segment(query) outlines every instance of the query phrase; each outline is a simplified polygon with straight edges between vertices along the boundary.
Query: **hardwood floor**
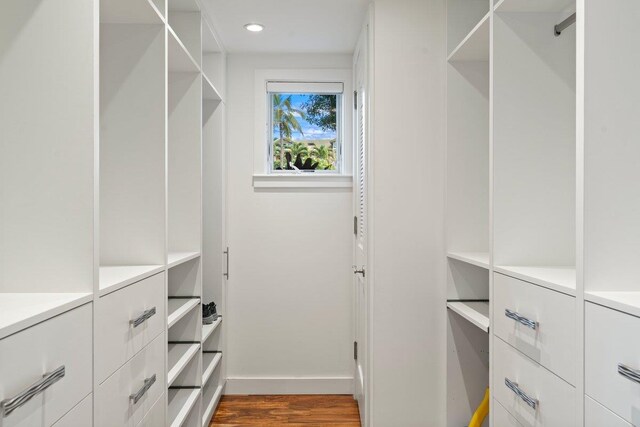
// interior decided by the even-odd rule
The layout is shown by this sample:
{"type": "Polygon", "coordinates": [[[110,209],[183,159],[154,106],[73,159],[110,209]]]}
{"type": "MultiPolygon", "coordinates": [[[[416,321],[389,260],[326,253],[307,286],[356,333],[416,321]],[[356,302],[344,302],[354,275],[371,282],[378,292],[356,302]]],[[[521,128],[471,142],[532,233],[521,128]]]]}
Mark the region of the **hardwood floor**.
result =
{"type": "Polygon", "coordinates": [[[276,396],[223,396],[210,427],[231,427],[260,426],[271,427],[275,426],[298,427],[360,427],[360,419],[356,402],[351,395],[280,395],[276,396]]]}

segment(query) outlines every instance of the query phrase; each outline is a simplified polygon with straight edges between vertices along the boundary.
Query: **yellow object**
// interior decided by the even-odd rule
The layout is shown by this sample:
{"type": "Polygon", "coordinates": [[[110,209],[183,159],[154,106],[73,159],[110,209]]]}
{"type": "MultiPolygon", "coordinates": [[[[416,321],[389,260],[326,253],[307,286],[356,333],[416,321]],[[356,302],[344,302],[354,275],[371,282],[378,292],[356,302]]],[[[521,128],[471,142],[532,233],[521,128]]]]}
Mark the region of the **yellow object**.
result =
{"type": "Polygon", "coordinates": [[[470,422],[468,427],[481,427],[482,424],[489,412],[489,396],[490,398],[489,388],[487,388],[484,397],[482,401],[476,410],[470,422]]]}

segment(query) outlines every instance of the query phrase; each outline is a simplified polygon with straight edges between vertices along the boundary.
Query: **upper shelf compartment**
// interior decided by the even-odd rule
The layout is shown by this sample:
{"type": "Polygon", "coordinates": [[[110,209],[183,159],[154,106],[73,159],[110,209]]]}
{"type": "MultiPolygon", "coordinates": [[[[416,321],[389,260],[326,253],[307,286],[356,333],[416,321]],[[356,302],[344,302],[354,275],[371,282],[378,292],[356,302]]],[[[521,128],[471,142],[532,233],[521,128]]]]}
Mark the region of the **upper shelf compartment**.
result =
{"type": "Polygon", "coordinates": [[[496,2],[494,10],[499,13],[504,12],[535,12],[539,13],[560,12],[569,12],[575,11],[575,0],[538,0],[534,1],[530,0],[500,0],[496,2]]]}
{"type": "Polygon", "coordinates": [[[164,9],[162,0],[155,2],[151,0],[102,0],[100,3],[100,19],[101,23],[133,24],[162,24],[164,9]]]}
{"type": "Polygon", "coordinates": [[[168,67],[170,72],[191,72],[198,73],[200,70],[199,66],[195,59],[187,49],[173,29],[169,28],[168,31],[168,67]]]}
{"type": "Polygon", "coordinates": [[[489,61],[490,47],[490,13],[487,13],[481,20],[457,46],[451,53],[448,58],[448,62],[459,61],[473,61],[484,62],[489,61]]]}

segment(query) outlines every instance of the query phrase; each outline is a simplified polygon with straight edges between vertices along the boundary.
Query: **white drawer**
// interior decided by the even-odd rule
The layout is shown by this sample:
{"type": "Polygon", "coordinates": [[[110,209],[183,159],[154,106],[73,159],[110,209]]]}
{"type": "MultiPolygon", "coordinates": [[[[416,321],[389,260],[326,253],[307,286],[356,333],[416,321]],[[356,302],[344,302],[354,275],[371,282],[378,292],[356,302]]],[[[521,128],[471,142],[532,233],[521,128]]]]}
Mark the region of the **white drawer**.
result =
{"type": "Polygon", "coordinates": [[[585,310],[585,393],[592,397],[627,421],[640,424],[640,384],[625,377],[618,372],[618,364],[623,364],[634,369],[640,369],[640,342],[637,338],[640,334],[640,318],[632,316],[591,303],[587,303],[585,310]]]}
{"type": "Polygon", "coordinates": [[[160,427],[166,425],[165,418],[165,395],[163,394],[156,402],[144,418],[139,425],[139,427],[160,427]]]}
{"type": "Polygon", "coordinates": [[[494,399],[492,404],[491,411],[493,423],[494,427],[524,427],[509,413],[498,401],[494,399]]]}
{"type": "Polygon", "coordinates": [[[0,341],[0,401],[15,397],[35,383],[43,379],[43,374],[53,372],[63,365],[65,368],[63,377],[4,418],[2,427],[14,427],[18,426],[31,427],[50,426],[59,419],[92,391],[92,303],[77,308],[10,336],[0,341]]]}
{"type": "Polygon", "coordinates": [[[516,420],[526,426],[541,426],[550,427],[575,425],[575,411],[576,393],[575,388],[498,338],[494,338],[493,395],[516,420]],[[517,385],[520,391],[532,399],[537,400],[536,409],[529,406],[524,399],[506,385],[506,378],[517,385]]]}
{"type": "Polygon", "coordinates": [[[136,354],[163,331],[166,320],[165,310],[164,281],[164,273],[160,273],[100,298],[96,308],[96,322],[97,326],[96,337],[97,352],[96,357],[96,370],[99,384],[136,354]],[[131,321],[137,318],[143,319],[143,313],[154,308],[156,312],[137,326],[132,325],[131,321]]]}
{"type": "Polygon", "coordinates": [[[575,298],[567,295],[500,274],[494,273],[493,330],[495,334],[534,360],[572,384],[576,382],[576,329],[575,298]],[[506,315],[506,310],[538,323],[534,329],[506,315]]]}
{"type": "Polygon", "coordinates": [[[165,343],[164,334],[161,334],[126,364],[100,385],[97,393],[96,426],[109,427],[119,426],[126,427],[133,427],[140,423],[145,415],[164,392],[166,385],[164,366],[165,343]],[[144,388],[145,380],[150,379],[155,374],[155,381],[142,396],[136,404],[129,398],[144,388]]]}
{"type": "Polygon", "coordinates": [[[587,396],[585,398],[585,427],[633,427],[633,426],[597,402],[587,396]]]}
{"type": "Polygon", "coordinates": [[[92,415],[93,395],[89,395],[77,405],[61,419],[55,423],[53,427],[87,427],[92,425],[92,415]]]}

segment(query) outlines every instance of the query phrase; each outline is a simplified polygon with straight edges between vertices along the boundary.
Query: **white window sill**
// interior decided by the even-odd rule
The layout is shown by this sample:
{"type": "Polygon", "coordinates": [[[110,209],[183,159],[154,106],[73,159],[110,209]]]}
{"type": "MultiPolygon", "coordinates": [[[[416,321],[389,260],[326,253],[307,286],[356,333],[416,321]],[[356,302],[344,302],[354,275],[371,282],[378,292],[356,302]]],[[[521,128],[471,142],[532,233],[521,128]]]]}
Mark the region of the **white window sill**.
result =
{"type": "Polygon", "coordinates": [[[268,189],[269,188],[352,188],[353,184],[353,177],[349,175],[315,174],[311,173],[295,174],[253,174],[253,184],[254,188],[268,189]]]}

